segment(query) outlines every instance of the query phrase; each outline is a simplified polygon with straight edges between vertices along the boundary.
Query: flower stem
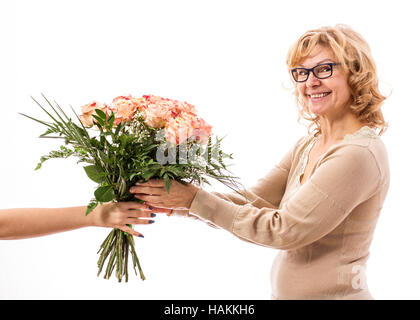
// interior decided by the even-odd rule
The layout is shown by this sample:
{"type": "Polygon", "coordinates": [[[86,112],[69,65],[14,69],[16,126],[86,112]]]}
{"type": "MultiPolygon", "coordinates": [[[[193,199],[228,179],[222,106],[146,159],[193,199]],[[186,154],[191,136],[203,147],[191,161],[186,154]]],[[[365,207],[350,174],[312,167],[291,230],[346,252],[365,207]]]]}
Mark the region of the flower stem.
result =
{"type": "Polygon", "coordinates": [[[145,281],[145,277],[141,268],[140,263],[135,248],[133,236],[115,227],[108,235],[101,245],[99,250],[100,256],[98,260],[98,277],[102,271],[105,261],[109,258],[104,277],[106,279],[110,279],[115,267],[115,275],[120,283],[125,275],[125,282],[128,282],[128,277],[129,251],[131,251],[132,260],[135,273],[137,274],[137,270],[138,268],[141,279],[145,281]]]}

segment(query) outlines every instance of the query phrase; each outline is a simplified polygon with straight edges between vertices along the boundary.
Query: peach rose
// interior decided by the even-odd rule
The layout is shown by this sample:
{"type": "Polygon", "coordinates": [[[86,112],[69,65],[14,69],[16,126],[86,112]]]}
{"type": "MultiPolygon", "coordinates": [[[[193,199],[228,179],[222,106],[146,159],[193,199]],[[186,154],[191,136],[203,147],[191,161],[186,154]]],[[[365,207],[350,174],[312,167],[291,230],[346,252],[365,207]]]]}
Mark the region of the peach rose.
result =
{"type": "Polygon", "coordinates": [[[211,126],[205,122],[202,118],[198,118],[196,124],[193,131],[193,135],[195,136],[197,142],[201,144],[207,144],[211,133],[212,126],[211,126]]]}
{"type": "Polygon", "coordinates": [[[186,112],[196,114],[196,110],[194,106],[186,102],[182,102],[174,99],[163,98],[159,96],[151,95],[144,95],[143,98],[147,101],[146,105],[152,104],[163,105],[167,107],[172,113],[173,116],[176,116],[182,112],[186,112]]]}
{"type": "Polygon", "coordinates": [[[145,108],[147,104],[147,102],[145,98],[141,97],[139,98],[132,98],[131,100],[138,110],[141,110],[145,108]]]}
{"type": "Polygon", "coordinates": [[[194,106],[186,102],[183,102],[176,104],[176,108],[179,113],[184,112],[195,114],[197,114],[197,112],[194,106]]]}
{"type": "Polygon", "coordinates": [[[113,99],[112,103],[112,107],[111,107],[115,114],[115,119],[117,120],[113,123],[117,124],[122,121],[123,122],[129,121],[132,120],[134,115],[137,111],[139,107],[139,103],[131,96],[120,96],[113,99]]]}
{"type": "Polygon", "coordinates": [[[203,144],[207,144],[209,136],[211,135],[211,131],[212,127],[206,123],[203,119],[199,118],[194,114],[187,112],[181,112],[178,116],[168,121],[168,122],[165,128],[165,136],[168,141],[172,143],[180,144],[190,137],[194,136],[197,143],[203,144]]]}
{"type": "Polygon", "coordinates": [[[167,105],[163,105],[151,103],[143,111],[143,112],[145,116],[145,122],[150,126],[154,128],[162,128],[165,126],[171,115],[171,112],[167,105]]]}
{"type": "Polygon", "coordinates": [[[87,104],[86,104],[81,107],[82,113],[79,117],[82,123],[85,127],[89,127],[93,126],[94,122],[94,118],[92,116],[96,109],[99,109],[103,111],[107,114],[110,115],[111,111],[110,107],[108,105],[104,104],[94,101],[94,102],[87,104]]]}
{"type": "Polygon", "coordinates": [[[91,114],[93,113],[95,109],[101,109],[101,110],[107,107],[107,106],[99,102],[95,101],[94,102],[87,104],[83,105],[81,108],[82,114],[91,114]]]}
{"type": "Polygon", "coordinates": [[[82,122],[83,126],[88,127],[92,127],[93,125],[93,119],[92,114],[83,114],[79,116],[80,121],[82,122]]]}
{"type": "Polygon", "coordinates": [[[168,141],[175,144],[180,144],[190,137],[193,131],[193,127],[191,121],[192,119],[185,118],[181,117],[176,117],[169,120],[165,128],[165,136],[168,141]]]}

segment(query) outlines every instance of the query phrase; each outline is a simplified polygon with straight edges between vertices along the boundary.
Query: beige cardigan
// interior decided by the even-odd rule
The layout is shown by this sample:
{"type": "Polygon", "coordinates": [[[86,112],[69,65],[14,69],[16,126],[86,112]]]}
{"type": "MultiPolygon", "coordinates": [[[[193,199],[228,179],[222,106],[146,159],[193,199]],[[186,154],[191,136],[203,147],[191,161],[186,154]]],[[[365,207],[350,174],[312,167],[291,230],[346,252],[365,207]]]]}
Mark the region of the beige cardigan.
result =
{"type": "Polygon", "coordinates": [[[274,261],[271,273],[272,299],[372,299],[366,284],[365,273],[369,250],[377,220],[388,190],[390,181],[389,165],[385,145],[373,129],[365,126],[353,134],[349,134],[340,142],[332,146],[322,155],[305,183],[301,186],[300,177],[304,171],[309,150],[315,137],[311,135],[300,138],[279,163],[263,178],[258,180],[257,184],[246,191],[250,201],[235,193],[228,194],[210,193],[200,189],[193,200],[189,213],[177,209],[176,214],[180,215],[195,216],[230,232],[242,239],[260,245],[280,250],[274,261]]]}

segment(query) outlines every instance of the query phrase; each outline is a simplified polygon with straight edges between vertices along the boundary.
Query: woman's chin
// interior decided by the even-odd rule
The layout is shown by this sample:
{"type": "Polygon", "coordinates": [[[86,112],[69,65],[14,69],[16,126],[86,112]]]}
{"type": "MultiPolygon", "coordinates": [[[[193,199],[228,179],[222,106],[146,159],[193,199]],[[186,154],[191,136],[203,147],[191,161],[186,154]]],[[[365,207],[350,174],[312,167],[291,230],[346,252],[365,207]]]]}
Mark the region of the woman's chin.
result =
{"type": "Polygon", "coordinates": [[[318,116],[324,114],[326,112],[326,108],[324,108],[320,106],[310,106],[309,109],[309,111],[313,114],[318,116]]]}

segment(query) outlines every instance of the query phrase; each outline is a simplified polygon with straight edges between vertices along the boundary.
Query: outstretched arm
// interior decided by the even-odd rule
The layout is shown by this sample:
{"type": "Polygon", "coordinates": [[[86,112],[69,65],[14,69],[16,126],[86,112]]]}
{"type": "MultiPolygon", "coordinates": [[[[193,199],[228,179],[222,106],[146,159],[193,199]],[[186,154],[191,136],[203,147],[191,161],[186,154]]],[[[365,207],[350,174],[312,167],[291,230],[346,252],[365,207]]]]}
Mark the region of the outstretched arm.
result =
{"type": "Polygon", "coordinates": [[[198,191],[190,207],[190,211],[232,233],[240,238],[261,245],[282,250],[296,249],[314,242],[321,238],[336,228],[348,215],[354,208],[374,195],[379,188],[384,182],[376,160],[369,150],[359,146],[348,145],[338,147],[321,161],[320,165],[314,173],[299,189],[292,197],[279,208],[273,209],[268,207],[258,208],[248,204],[244,205],[237,205],[223,200],[203,190],[198,191]]]}
{"type": "Polygon", "coordinates": [[[201,218],[229,231],[241,239],[261,245],[279,249],[293,249],[312,243],[330,232],[343,221],[350,212],[358,205],[372,196],[378,189],[383,182],[382,177],[375,158],[368,149],[358,146],[349,145],[340,147],[322,160],[320,165],[313,175],[292,197],[279,208],[265,207],[258,208],[251,203],[239,205],[223,199],[201,189],[197,190],[191,185],[186,186],[176,183],[172,186],[174,193],[167,194],[164,185],[164,181],[151,181],[140,186],[132,187],[132,192],[136,193],[136,197],[145,201],[150,205],[171,208],[185,207],[201,218]]]}
{"type": "Polygon", "coordinates": [[[0,210],[0,239],[6,240],[20,239],[43,236],[60,232],[68,231],[84,227],[93,226],[118,228],[135,236],[143,236],[139,233],[125,225],[128,224],[149,224],[150,219],[147,218],[154,216],[154,212],[165,212],[165,209],[151,210],[146,205],[135,202],[123,202],[121,203],[108,203],[100,205],[96,208],[87,216],[85,217],[86,207],[50,208],[26,208],[6,209],[0,210]]]}

